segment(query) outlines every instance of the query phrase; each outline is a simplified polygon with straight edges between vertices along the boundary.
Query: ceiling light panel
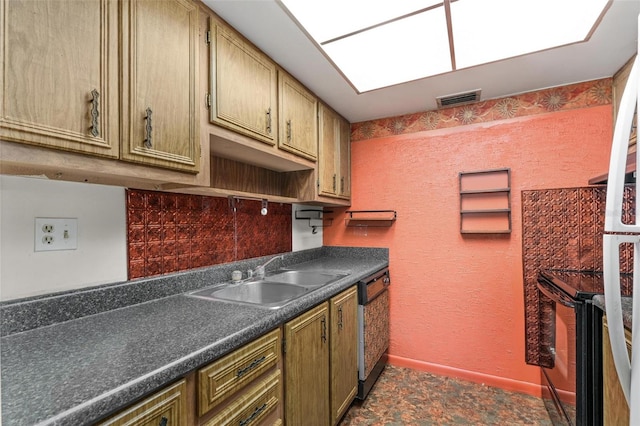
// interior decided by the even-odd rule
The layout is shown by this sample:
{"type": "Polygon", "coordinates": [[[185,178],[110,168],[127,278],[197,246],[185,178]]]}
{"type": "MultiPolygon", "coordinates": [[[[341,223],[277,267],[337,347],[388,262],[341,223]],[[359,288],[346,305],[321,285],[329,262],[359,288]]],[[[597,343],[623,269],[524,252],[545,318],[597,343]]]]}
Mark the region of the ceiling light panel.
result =
{"type": "Polygon", "coordinates": [[[611,0],[449,0],[450,8],[445,8],[443,0],[290,0],[277,0],[306,32],[359,93],[448,72],[583,41],[591,34],[611,0]],[[448,21],[454,47],[450,48],[448,21]],[[450,10],[450,17],[444,15],[450,10]]]}
{"type": "Polygon", "coordinates": [[[329,43],[322,46],[326,53],[359,92],[363,92],[450,71],[452,70],[445,14],[443,6],[431,10],[329,43]]]}
{"type": "Polygon", "coordinates": [[[585,40],[609,1],[607,0],[459,0],[451,3],[451,14],[456,63],[458,69],[495,61],[560,46],[585,40]]]}
{"type": "Polygon", "coordinates": [[[442,4],[442,0],[404,0],[400,1],[378,0],[325,0],[321,1],[303,0],[280,0],[282,3],[318,44],[391,20],[438,4],[442,4]]]}

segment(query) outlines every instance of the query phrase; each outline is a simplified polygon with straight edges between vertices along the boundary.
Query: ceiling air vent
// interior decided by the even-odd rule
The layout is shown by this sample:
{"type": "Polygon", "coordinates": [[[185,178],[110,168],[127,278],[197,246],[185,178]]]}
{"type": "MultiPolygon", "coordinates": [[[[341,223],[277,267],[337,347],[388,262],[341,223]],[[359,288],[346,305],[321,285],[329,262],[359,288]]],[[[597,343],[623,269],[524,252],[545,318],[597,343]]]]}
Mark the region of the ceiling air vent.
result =
{"type": "Polygon", "coordinates": [[[438,108],[442,108],[475,102],[480,100],[481,89],[475,89],[477,90],[450,95],[436,97],[438,108]]]}

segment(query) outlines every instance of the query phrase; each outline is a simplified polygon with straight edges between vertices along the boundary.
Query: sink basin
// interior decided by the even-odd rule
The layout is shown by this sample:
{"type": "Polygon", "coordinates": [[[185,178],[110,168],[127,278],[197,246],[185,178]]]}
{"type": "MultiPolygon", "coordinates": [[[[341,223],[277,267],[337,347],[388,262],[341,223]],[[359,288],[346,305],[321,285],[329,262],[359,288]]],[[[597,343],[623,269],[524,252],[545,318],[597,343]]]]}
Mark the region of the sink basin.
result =
{"type": "Polygon", "coordinates": [[[308,289],[304,287],[281,282],[274,282],[263,280],[259,280],[215,289],[205,289],[190,293],[190,296],[213,300],[218,300],[229,301],[246,304],[257,305],[273,309],[279,308],[294,299],[308,292],[308,289]]]}
{"type": "Polygon", "coordinates": [[[339,279],[347,275],[346,273],[312,271],[284,270],[263,279],[243,282],[220,287],[202,289],[187,294],[188,296],[212,300],[228,301],[245,304],[262,306],[267,308],[276,309],[281,307],[293,300],[319,287],[339,279]]]}
{"type": "Polygon", "coordinates": [[[332,273],[313,271],[287,270],[289,271],[280,272],[265,278],[265,281],[270,282],[274,282],[290,284],[310,289],[316,288],[337,280],[347,275],[346,274],[332,273]]]}

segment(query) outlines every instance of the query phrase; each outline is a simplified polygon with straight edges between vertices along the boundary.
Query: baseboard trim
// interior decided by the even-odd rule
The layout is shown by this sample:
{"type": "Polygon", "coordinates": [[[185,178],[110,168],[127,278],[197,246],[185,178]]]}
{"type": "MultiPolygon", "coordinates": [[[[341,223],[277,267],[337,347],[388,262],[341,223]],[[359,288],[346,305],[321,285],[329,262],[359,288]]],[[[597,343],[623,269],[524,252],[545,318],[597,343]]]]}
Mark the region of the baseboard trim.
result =
{"type": "Polygon", "coordinates": [[[404,367],[439,375],[457,378],[506,390],[518,392],[538,397],[542,397],[542,385],[534,383],[520,381],[516,380],[447,366],[402,357],[394,355],[388,355],[388,363],[393,366],[404,367]]]}

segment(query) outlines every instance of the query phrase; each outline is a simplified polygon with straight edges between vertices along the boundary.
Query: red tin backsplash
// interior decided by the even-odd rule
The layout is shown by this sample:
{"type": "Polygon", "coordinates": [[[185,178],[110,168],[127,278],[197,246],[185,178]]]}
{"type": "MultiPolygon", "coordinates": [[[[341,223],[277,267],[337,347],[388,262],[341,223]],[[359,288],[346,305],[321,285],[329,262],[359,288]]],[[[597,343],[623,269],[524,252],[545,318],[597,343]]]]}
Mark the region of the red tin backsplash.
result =
{"type": "MultiPolygon", "coordinates": [[[[554,312],[552,301],[540,299],[537,287],[537,278],[539,269],[558,269],[570,271],[589,271],[601,274],[603,267],[602,238],[604,227],[606,192],[606,186],[522,191],[523,267],[524,281],[526,349],[526,362],[535,365],[549,365],[540,348],[548,343],[552,337],[544,334],[545,330],[551,330],[553,327],[540,327],[543,323],[553,321],[554,312]]],[[[623,207],[623,223],[634,223],[635,195],[632,187],[625,187],[623,207]]],[[[633,263],[633,248],[629,245],[624,245],[621,251],[620,264],[621,272],[631,272],[633,263]]],[[[622,281],[621,286],[622,293],[628,295],[633,292],[629,281],[622,281]]]]}
{"type": "Polygon", "coordinates": [[[229,199],[225,198],[135,190],[127,190],[128,279],[146,277],[290,251],[292,247],[291,204],[269,203],[267,216],[261,216],[261,200],[235,200],[235,210],[229,199]]]}

